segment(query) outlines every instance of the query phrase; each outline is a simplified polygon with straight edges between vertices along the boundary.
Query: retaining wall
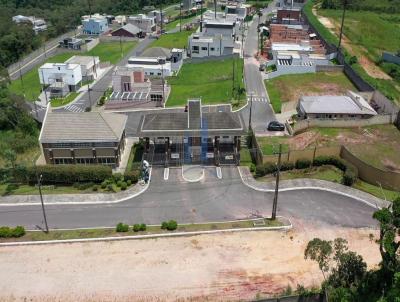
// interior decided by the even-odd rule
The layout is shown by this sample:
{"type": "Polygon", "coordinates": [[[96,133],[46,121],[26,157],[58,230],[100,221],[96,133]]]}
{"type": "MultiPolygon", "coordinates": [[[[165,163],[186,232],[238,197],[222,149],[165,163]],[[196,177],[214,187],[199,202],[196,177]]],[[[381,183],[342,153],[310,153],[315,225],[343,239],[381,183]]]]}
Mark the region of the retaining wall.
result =
{"type": "MultiPolygon", "coordinates": [[[[302,150],[290,150],[286,153],[283,153],[281,157],[282,161],[295,162],[300,159],[308,159],[313,161],[315,157],[322,156],[335,156],[339,157],[341,148],[340,146],[334,146],[332,147],[319,147],[309,148],[302,150]]],[[[278,153],[273,155],[263,155],[263,162],[276,163],[278,160],[278,153]]]]}
{"type": "Polygon", "coordinates": [[[100,42],[113,42],[120,41],[124,42],[135,41],[139,41],[139,39],[135,37],[128,37],[110,36],[99,36],[100,42]]]}

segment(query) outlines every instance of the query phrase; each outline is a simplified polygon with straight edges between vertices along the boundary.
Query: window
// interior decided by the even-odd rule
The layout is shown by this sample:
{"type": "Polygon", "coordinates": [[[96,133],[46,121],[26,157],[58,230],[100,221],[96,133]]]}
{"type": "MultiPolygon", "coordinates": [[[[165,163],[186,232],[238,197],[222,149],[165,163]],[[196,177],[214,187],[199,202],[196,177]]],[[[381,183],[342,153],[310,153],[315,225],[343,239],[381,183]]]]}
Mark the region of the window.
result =
{"type": "Polygon", "coordinates": [[[159,72],[158,75],[161,76],[161,72],[159,72]]]}
{"type": "Polygon", "coordinates": [[[61,164],[59,165],[66,164],[71,164],[73,163],[73,159],[71,158],[55,158],[54,161],[55,164],[61,164]]]}
{"type": "Polygon", "coordinates": [[[79,164],[93,164],[95,163],[94,158],[76,158],[76,163],[79,164]]]}
{"type": "Polygon", "coordinates": [[[207,51],[207,47],[201,47],[201,50],[206,51],[207,51]]]}
{"type": "Polygon", "coordinates": [[[125,82],[124,84],[123,82],[123,90],[124,92],[129,91],[131,91],[131,87],[129,82],[125,82]]]}
{"type": "Polygon", "coordinates": [[[210,50],[213,51],[216,49],[213,47],[211,47],[210,50]]]}
{"type": "Polygon", "coordinates": [[[113,157],[100,157],[98,158],[97,159],[98,163],[101,164],[115,164],[115,158],[113,157]]]}
{"type": "Polygon", "coordinates": [[[152,72],[150,72],[150,75],[154,75],[154,73],[152,72]]]}
{"type": "Polygon", "coordinates": [[[192,52],[195,53],[199,53],[199,46],[193,46],[192,48],[192,52]]]}
{"type": "Polygon", "coordinates": [[[60,67],[58,67],[59,72],[60,71],[60,67]]]}

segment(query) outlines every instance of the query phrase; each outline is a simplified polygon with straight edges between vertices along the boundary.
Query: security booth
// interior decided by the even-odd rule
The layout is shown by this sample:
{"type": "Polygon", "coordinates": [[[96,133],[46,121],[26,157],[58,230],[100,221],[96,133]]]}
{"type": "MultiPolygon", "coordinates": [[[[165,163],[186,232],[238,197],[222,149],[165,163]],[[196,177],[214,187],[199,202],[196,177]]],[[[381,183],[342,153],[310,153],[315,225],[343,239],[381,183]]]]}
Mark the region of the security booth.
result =
{"type": "Polygon", "coordinates": [[[153,165],[172,166],[177,166],[185,164],[218,165],[222,164],[237,165],[240,161],[240,146],[241,136],[246,134],[245,124],[240,114],[231,111],[230,106],[228,110],[210,110],[211,107],[201,105],[201,100],[198,99],[194,100],[188,100],[187,110],[166,110],[156,113],[150,113],[143,116],[140,122],[138,131],[140,136],[146,140],[144,158],[153,165]]]}

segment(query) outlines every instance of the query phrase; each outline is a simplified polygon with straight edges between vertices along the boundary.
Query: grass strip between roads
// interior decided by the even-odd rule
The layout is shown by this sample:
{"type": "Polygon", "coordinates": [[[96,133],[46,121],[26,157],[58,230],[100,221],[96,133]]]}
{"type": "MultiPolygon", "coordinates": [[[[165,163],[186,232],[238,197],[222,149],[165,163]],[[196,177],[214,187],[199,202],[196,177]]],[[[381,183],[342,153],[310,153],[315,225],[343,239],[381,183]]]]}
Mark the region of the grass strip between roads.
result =
{"type": "Polygon", "coordinates": [[[134,232],[131,225],[128,232],[116,232],[115,228],[102,228],[84,229],[62,230],[52,230],[47,234],[40,231],[27,231],[24,236],[17,238],[0,239],[0,243],[11,242],[45,241],[51,241],[75,239],[105,238],[112,237],[119,237],[147,235],[158,235],[172,233],[207,231],[225,230],[232,229],[246,229],[262,227],[278,227],[291,225],[287,219],[278,218],[275,220],[259,218],[261,219],[241,220],[228,222],[189,224],[185,224],[179,225],[175,231],[162,230],[160,225],[148,225],[145,231],[134,232]],[[262,222],[264,219],[265,225],[254,224],[255,221],[262,222]]]}

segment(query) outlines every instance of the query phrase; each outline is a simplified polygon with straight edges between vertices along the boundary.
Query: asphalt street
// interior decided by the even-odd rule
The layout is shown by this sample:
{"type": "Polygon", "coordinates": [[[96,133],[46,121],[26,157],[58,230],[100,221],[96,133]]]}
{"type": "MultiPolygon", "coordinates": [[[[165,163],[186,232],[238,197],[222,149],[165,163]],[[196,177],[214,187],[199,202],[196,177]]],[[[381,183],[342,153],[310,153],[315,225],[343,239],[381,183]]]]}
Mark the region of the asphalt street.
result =
{"type": "MultiPolygon", "coordinates": [[[[244,185],[236,167],[222,167],[222,180],[216,177],[215,167],[206,169],[205,177],[200,183],[188,183],[181,180],[181,169],[171,169],[169,178],[166,182],[163,178],[163,169],[159,168],[152,171],[152,181],[147,191],[135,198],[116,204],[46,206],[49,226],[53,228],[68,228],[114,226],[120,221],[131,224],[136,223],[158,224],[165,220],[174,219],[181,223],[217,221],[251,218],[259,214],[269,216],[272,208],[273,193],[267,193],[256,191],[244,185]]],[[[374,209],[359,201],[333,193],[315,190],[298,190],[279,193],[278,215],[333,225],[339,225],[347,227],[367,227],[377,225],[371,217],[374,209]]],[[[0,206],[0,225],[23,225],[30,229],[35,229],[36,225],[43,226],[41,206],[0,206]]]]}
{"type": "MultiPolygon", "coordinates": [[[[249,124],[250,106],[252,115],[251,119],[252,127],[257,134],[266,132],[266,127],[269,121],[275,120],[275,115],[270,105],[268,94],[265,88],[261,74],[259,70],[259,65],[254,56],[257,52],[257,36],[258,16],[256,15],[248,30],[244,46],[244,69],[246,89],[249,102],[247,106],[241,111],[241,113],[247,125],[249,124]]],[[[275,7],[277,1],[272,1],[267,8],[263,10],[263,15],[260,20],[260,24],[265,21],[266,17],[275,7]]]]}

